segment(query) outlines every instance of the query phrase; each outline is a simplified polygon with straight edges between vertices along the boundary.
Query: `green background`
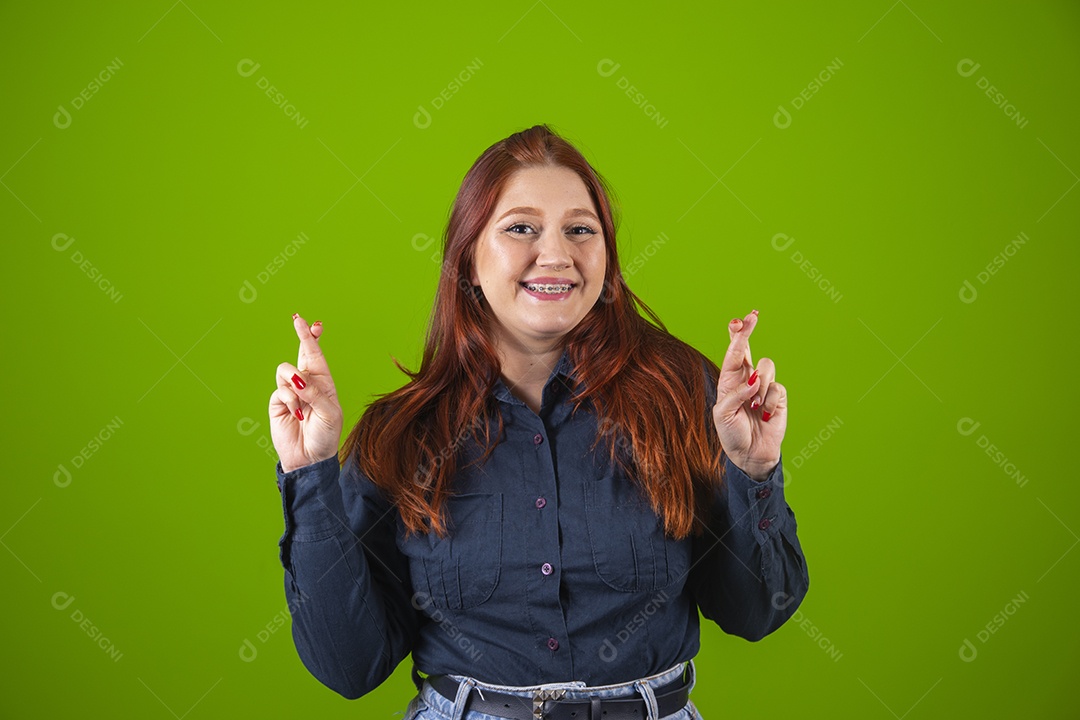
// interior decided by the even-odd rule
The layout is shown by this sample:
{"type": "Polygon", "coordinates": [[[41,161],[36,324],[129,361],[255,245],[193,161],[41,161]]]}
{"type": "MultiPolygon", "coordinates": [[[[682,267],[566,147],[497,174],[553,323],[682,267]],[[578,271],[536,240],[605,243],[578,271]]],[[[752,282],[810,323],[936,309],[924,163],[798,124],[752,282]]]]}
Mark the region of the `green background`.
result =
{"type": "Polygon", "coordinates": [[[983,3],[706,4],[602,8],[564,1],[348,6],[168,1],[90,7],[56,3],[5,4],[0,13],[4,107],[0,162],[0,218],[6,237],[5,444],[8,472],[0,525],[7,660],[0,717],[394,717],[414,694],[406,662],[376,692],[349,702],[318,683],[301,665],[290,637],[277,544],[283,525],[266,414],[277,364],[297,357],[291,313],[326,324],[322,343],[341,395],[348,430],[371,399],[404,383],[390,356],[416,367],[438,273],[438,239],[465,171],[488,144],[544,121],[577,144],[616,190],[622,214],[619,248],[631,285],[681,337],[719,361],[727,345],[726,321],[759,308],[753,356],[772,358],[791,397],[784,463],[812,582],[799,616],[757,644],[704,624],[694,699],[706,718],[792,715],[817,718],[1075,717],[1080,492],[1070,472],[1074,421],[1080,159],[1080,8],[1073,2],[983,3]],[[274,85],[303,118],[300,126],[259,85],[274,85]],[[1019,126],[984,90],[991,84],[1023,118],[1019,126]]]}

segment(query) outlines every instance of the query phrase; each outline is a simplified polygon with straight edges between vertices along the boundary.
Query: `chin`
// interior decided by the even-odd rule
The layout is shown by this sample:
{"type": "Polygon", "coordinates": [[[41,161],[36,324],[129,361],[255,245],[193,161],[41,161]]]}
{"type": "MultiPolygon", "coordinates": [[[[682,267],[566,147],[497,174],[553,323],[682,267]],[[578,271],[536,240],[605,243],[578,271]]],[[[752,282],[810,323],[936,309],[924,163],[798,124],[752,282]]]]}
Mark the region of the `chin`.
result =
{"type": "Polygon", "coordinates": [[[529,325],[529,330],[536,335],[546,337],[561,336],[565,335],[574,329],[579,323],[579,321],[567,321],[565,322],[557,322],[529,325]]]}

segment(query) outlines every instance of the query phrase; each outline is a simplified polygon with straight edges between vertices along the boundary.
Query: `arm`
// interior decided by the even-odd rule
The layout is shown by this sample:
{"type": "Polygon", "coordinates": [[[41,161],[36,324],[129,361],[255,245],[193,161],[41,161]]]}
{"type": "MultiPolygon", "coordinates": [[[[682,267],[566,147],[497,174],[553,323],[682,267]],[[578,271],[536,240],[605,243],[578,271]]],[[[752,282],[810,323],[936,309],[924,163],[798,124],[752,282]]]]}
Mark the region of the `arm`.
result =
{"type": "Polygon", "coordinates": [[[348,699],[357,699],[380,685],[410,652],[418,633],[419,619],[411,603],[412,593],[408,565],[396,547],[396,513],[374,484],[357,470],[351,455],[342,469],[336,456],[284,473],[279,461],[276,468],[286,527],[279,542],[285,592],[292,618],[292,637],[303,664],[320,682],[348,699]]]}
{"type": "MultiPolygon", "coordinates": [[[[733,462],[724,451],[723,456],[724,480],[720,487],[713,490],[709,521],[704,536],[694,539],[692,572],[688,582],[703,615],[718,624],[725,631],[755,642],[773,632],[791,617],[807,593],[809,582],[806,561],[797,534],[796,518],[784,497],[782,457],[759,482],[733,462]]],[[[717,380],[705,364],[706,426],[713,427],[712,409],[717,397],[717,380]]]]}
{"type": "Polygon", "coordinates": [[[724,455],[725,481],[715,492],[711,518],[704,536],[694,539],[693,566],[689,583],[703,615],[716,623],[723,631],[757,642],[778,628],[792,616],[807,593],[809,582],[806,561],[798,539],[795,515],[784,499],[782,459],[763,482],[753,480],[724,455]]]}

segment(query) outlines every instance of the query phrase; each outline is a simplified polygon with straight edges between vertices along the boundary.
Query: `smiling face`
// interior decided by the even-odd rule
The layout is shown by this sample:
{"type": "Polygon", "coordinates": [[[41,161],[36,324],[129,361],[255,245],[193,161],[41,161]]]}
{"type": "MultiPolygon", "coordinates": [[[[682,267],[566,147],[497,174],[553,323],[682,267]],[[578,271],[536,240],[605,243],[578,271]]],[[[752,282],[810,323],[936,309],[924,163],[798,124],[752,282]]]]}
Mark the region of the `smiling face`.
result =
{"type": "Polygon", "coordinates": [[[480,286],[493,315],[496,344],[531,352],[552,346],[577,325],[594,305],[602,292],[606,267],[606,248],[601,224],[585,183],[573,170],[560,166],[548,165],[523,168],[511,175],[488,222],[476,242],[471,283],[480,286]]]}

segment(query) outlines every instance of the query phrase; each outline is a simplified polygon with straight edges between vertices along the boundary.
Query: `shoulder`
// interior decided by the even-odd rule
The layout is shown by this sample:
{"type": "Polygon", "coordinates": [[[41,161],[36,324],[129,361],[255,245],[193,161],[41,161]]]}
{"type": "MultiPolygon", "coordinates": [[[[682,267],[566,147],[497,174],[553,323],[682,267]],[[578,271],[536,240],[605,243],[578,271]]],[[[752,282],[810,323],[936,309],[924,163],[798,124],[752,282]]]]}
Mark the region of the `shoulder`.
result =
{"type": "Polygon", "coordinates": [[[707,382],[711,380],[714,384],[718,378],[719,366],[701,351],[678,337],[663,329],[650,326],[643,336],[643,352],[637,354],[641,364],[653,366],[660,363],[666,372],[679,378],[687,387],[693,387],[703,379],[707,382]]]}

